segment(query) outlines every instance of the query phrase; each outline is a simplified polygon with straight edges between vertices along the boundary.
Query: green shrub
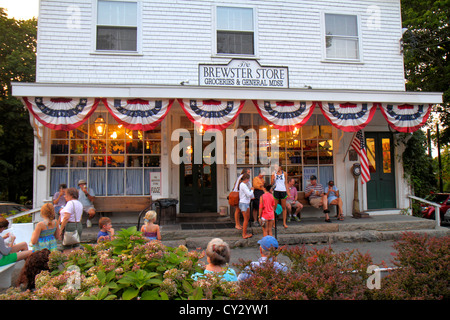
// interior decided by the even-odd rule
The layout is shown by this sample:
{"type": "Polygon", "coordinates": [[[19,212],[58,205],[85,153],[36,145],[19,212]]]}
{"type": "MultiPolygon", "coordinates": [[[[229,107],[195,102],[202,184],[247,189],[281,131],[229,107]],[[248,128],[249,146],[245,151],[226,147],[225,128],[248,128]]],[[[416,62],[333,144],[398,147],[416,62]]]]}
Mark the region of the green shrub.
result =
{"type": "Polygon", "coordinates": [[[398,267],[382,280],[381,289],[371,292],[371,299],[391,299],[395,300],[418,299],[450,299],[450,236],[437,238],[408,232],[403,234],[402,238],[395,243],[394,247],[397,251],[394,261],[394,265],[398,267]]]}
{"type": "Polygon", "coordinates": [[[83,245],[84,249],[78,249],[66,254],[56,251],[50,253],[49,264],[50,271],[43,271],[36,278],[36,289],[33,293],[29,291],[21,292],[16,288],[9,289],[7,293],[0,296],[0,299],[89,300],[98,300],[121,299],[125,300],[138,299],[144,300],[173,299],[202,299],[206,297],[210,299],[221,298],[228,295],[234,289],[232,285],[218,281],[214,282],[213,276],[209,281],[194,281],[191,277],[193,273],[203,271],[198,261],[204,256],[204,252],[190,251],[184,246],[173,248],[167,247],[158,241],[149,241],[133,227],[119,231],[112,241],[94,245],[83,245]]]}
{"type": "MultiPolygon", "coordinates": [[[[340,253],[334,253],[331,247],[320,249],[307,250],[305,246],[279,249],[278,253],[282,253],[291,260],[291,268],[286,272],[277,272],[274,268],[273,263],[267,263],[261,267],[249,267],[253,276],[241,282],[233,298],[258,300],[263,299],[277,300],[300,299],[328,300],[335,299],[361,299],[365,297],[367,274],[366,269],[373,262],[368,254],[363,255],[357,251],[348,251],[340,253]]],[[[249,264],[241,262],[240,268],[245,268],[249,264]]]]}

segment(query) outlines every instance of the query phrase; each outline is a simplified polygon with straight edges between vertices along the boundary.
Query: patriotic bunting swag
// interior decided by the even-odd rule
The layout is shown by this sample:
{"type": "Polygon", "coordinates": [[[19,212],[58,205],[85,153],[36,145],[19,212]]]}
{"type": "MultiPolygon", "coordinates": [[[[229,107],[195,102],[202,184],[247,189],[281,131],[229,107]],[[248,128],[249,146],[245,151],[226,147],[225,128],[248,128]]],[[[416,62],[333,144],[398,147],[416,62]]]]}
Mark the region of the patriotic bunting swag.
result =
{"type": "Polygon", "coordinates": [[[364,138],[361,129],[354,134],[354,137],[351,143],[352,148],[358,153],[360,159],[361,171],[361,183],[363,184],[369,181],[370,180],[369,163],[369,162],[366,151],[365,146],[364,138]]]}
{"type": "Polygon", "coordinates": [[[112,99],[101,99],[113,117],[120,123],[124,125],[127,129],[134,130],[140,130],[145,131],[154,129],[165,117],[169,111],[174,101],[173,99],[169,100],[152,100],[134,99],[130,100],[112,99]]]}
{"type": "Polygon", "coordinates": [[[363,129],[371,120],[376,110],[376,105],[369,106],[369,104],[365,103],[337,103],[325,102],[320,105],[322,112],[329,122],[334,126],[344,131],[349,132],[354,132],[363,129]]]}
{"type": "Polygon", "coordinates": [[[22,97],[25,104],[28,109],[37,120],[45,126],[51,129],[69,131],[74,129],[83,124],[97,108],[100,99],[88,98],[53,98],[31,97],[22,97]]]}
{"type": "Polygon", "coordinates": [[[252,100],[260,115],[264,120],[275,128],[284,131],[292,131],[296,128],[303,126],[311,116],[314,110],[316,104],[315,102],[287,101],[272,101],[252,100]]]}
{"type": "Polygon", "coordinates": [[[399,105],[389,104],[381,104],[380,108],[384,117],[392,128],[400,132],[408,133],[413,132],[417,130],[424,125],[427,120],[431,110],[432,105],[417,105],[403,104],[399,105]]]}
{"type": "MultiPolygon", "coordinates": [[[[291,131],[304,125],[311,116],[317,104],[319,105],[323,114],[331,124],[341,130],[348,132],[356,132],[362,130],[373,118],[376,108],[379,106],[383,115],[391,127],[400,132],[414,132],[424,125],[431,111],[432,105],[419,105],[401,104],[318,102],[253,100],[254,105],[262,118],[273,127],[282,131],[291,131]]],[[[120,123],[129,129],[147,131],[155,128],[167,115],[175,99],[156,99],[152,100],[134,99],[62,98],[23,97],[26,106],[34,117],[45,126],[51,129],[69,131],[75,129],[86,121],[96,109],[100,101],[104,103],[111,115],[120,123]]],[[[245,100],[218,101],[218,100],[177,99],[188,118],[197,125],[202,125],[204,130],[223,130],[233,123],[244,106],[245,100]]]]}
{"type": "Polygon", "coordinates": [[[195,124],[203,126],[203,130],[222,130],[227,128],[231,124],[232,124],[242,109],[245,102],[245,100],[235,101],[202,100],[201,100],[178,99],[180,104],[188,118],[195,124]]]}

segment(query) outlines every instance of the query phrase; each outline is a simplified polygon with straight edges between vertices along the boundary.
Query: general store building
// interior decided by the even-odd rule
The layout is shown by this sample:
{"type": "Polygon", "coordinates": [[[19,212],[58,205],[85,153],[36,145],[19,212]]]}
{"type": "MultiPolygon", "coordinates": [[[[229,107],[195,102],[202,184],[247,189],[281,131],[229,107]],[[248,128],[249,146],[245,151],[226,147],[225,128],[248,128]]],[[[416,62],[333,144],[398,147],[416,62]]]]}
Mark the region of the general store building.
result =
{"type": "Polygon", "coordinates": [[[367,150],[371,180],[359,186],[360,210],[384,209],[383,213],[396,213],[409,205],[409,187],[403,177],[403,168],[400,159],[402,148],[396,145],[396,133],[417,131],[427,119],[432,104],[442,103],[442,93],[406,92],[403,66],[400,0],[380,1],[280,1],[204,0],[200,1],[108,0],[41,1],[38,26],[37,69],[36,83],[13,83],[13,95],[22,99],[30,114],[30,122],[35,132],[34,206],[38,206],[56,192],[60,183],[75,187],[79,179],[86,180],[97,196],[116,198],[126,196],[178,199],[178,213],[217,212],[227,204],[227,196],[242,168],[250,168],[252,176],[271,166],[261,160],[261,150],[276,158],[290,177],[295,177],[298,190],[304,190],[313,173],[323,185],[333,179],[343,195],[345,215],[351,215],[355,181],[350,168],[361,160],[349,147],[357,131],[361,130],[367,150]],[[234,156],[215,162],[208,161],[219,151],[204,153],[213,140],[225,150],[231,144],[225,132],[238,129],[256,134],[247,136],[242,149],[234,138],[234,156]],[[172,157],[179,153],[182,141],[189,142],[183,156],[194,159],[196,149],[205,155],[200,160],[178,164],[172,157]],[[210,138],[211,131],[219,132],[224,140],[210,138]],[[193,138],[189,141],[174,135],[174,131],[193,138]],[[256,159],[252,145],[253,141],[257,147],[256,159]],[[239,150],[245,162],[239,159],[239,150]]]}

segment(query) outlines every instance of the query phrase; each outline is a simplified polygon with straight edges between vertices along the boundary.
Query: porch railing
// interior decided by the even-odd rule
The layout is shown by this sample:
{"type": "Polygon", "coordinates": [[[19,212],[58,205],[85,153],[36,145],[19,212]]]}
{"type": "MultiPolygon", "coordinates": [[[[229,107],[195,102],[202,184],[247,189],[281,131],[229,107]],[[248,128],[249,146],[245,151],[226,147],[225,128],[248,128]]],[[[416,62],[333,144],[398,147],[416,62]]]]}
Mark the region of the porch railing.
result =
{"type": "Polygon", "coordinates": [[[32,222],[34,223],[36,220],[35,214],[40,212],[40,208],[35,208],[30,210],[24,211],[22,211],[13,215],[7,217],[6,219],[12,224],[13,220],[16,218],[17,218],[30,214],[32,214],[32,222]]]}
{"type": "Polygon", "coordinates": [[[415,196],[409,195],[407,196],[411,199],[412,199],[428,204],[435,207],[435,227],[436,229],[440,227],[440,209],[441,205],[434,202],[429,201],[415,196]]]}

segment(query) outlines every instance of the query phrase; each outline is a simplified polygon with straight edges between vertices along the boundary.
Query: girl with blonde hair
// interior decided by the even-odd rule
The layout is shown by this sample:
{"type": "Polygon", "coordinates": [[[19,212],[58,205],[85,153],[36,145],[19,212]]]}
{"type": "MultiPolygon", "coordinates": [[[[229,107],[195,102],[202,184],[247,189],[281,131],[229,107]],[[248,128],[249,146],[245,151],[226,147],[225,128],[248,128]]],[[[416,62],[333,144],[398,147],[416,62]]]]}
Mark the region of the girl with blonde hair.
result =
{"type": "Polygon", "coordinates": [[[146,238],[150,240],[161,240],[160,229],[159,225],[155,224],[155,222],[157,217],[157,213],[153,210],[151,210],[146,213],[144,218],[145,224],[142,226],[141,231],[146,238]]]}
{"type": "Polygon", "coordinates": [[[32,234],[30,243],[33,245],[33,251],[41,250],[45,248],[52,251],[57,249],[57,237],[59,237],[59,226],[57,221],[55,218],[55,213],[53,204],[47,203],[41,207],[40,214],[43,220],[37,224],[32,234]]]}

